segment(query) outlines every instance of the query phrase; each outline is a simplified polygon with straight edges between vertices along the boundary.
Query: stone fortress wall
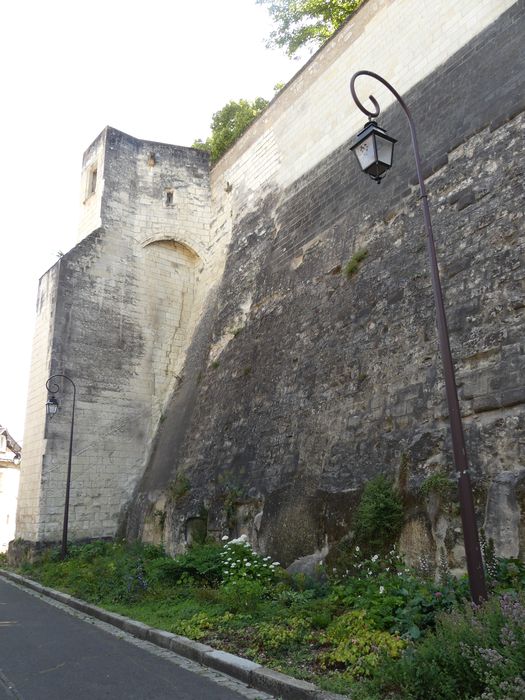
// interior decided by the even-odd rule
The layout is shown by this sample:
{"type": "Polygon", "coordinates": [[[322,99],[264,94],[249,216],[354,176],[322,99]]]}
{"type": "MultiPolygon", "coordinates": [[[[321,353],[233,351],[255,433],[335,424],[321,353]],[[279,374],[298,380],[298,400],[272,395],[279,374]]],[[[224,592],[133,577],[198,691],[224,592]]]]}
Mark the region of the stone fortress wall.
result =
{"type": "Polygon", "coordinates": [[[347,146],[365,121],[349,97],[348,82],[356,69],[376,70],[394,84],[412,108],[418,126],[437,240],[480,521],[504,553],[519,554],[524,545],[523,278],[522,150],[523,68],[520,64],[524,11],[523,1],[426,3],[415,0],[369,0],[307,64],[209,174],[204,155],[192,150],[140,141],[108,128],[85,154],[81,242],[44,276],[25,442],[32,435],[30,460],[24,456],[17,536],[33,540],[59,539],[67,427],[66,400],[62,414],[45,428],[40,382],[54,370],[72,374],[81,386],[72,494],[74,536],[126,535],[164,543],[174,552],[202,533],[247,532],[256,545],[287,563],[335,542],[351,532],[353,511],[365,480],[383,471],[395,477],[405,496],[408,516],[401,543],[410,556],[447,549],[452,567],[462,562],[455,510],[436,499],[417,498],[422,482],[437,471],[453,477],[445,406],[423,232],[407,126],[401,111],[382,87],[364,80],[357,86],[363,97],[373,91],[383,107],[382,124],[397,139],[395,166],[379,188],[359,173],[347,146]],[[341,267],[360,249],[368,252],[355,277],[346,278],[341,267]]]}

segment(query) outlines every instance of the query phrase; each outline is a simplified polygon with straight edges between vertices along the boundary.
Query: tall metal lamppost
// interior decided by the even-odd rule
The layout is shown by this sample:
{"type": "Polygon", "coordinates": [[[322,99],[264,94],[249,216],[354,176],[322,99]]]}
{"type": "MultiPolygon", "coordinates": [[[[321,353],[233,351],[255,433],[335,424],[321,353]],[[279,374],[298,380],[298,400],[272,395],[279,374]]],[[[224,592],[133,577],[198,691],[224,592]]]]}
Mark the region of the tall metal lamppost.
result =
{"type": "Polygon", "coordinates": [[[357,136],[355,142],[351,147],[357,158],[361,169],[379,183],[393,161],[393,151],[396,140],[389,136],[375,121],[381,110],[378,102],[371,94],[369,98],[373,106],[373,110],[367,109],[358,98],[355,89],[355,81],[360,76],[368,76],[378,81],[388,88],[400,104],[408,119],[414,153],[427,239],[427,245],[436,312],[436,319],[440,351],[442,359],[455,465],[458,481],[460,509],[471,596],[474,603],[478,604],[487,597],[483,563],[475,515],[474,503],[463,430],[443,299],[426,189],[422,173],[422,168],[415,127],[410,111],[399,93],[383,78],[374,72],[362,70],[354,74],[350,83],[350,88],[353,99],[359,109],[369,117],[369,121],[357,136]]]}
{"type": "Polygon", "coordinates": [[[57,378],[62,378],[70,382],[73,387],[73,400],[71,418],[70,436],[65,499],[63,522],[63,529],[61,547],[61,559],[65,558],[67,554],[68,520],[69,516],[70,485],[71,481],[71,472],[72,452],[76,394],[76,385],[69,377],[63,374],[54,374],[46,381],[46,388],[51,395],[46,403],[46,414],[51,419],[57,413],[59,406],[58,401],[54,395],[60,391],[60,386],[54,380],[57,378]]]}

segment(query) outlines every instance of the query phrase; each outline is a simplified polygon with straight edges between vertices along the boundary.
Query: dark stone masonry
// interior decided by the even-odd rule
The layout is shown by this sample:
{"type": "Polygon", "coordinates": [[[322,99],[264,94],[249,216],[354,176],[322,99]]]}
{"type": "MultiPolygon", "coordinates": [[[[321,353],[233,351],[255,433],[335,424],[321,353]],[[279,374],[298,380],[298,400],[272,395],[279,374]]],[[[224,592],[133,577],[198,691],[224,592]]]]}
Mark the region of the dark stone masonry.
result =
{"type": "MultiPolygon", "coordinates": [[[[177,449],[154,453],[147,475],[169,465],[170,483],[188,479],[187,492],[167,500],[166,542],[173,551],[191,539],[195,520],[213,536],[248,532],[255,545],[287,564],[348,537],[363,485],[375,475],[388,474],[402,491],[406,507],[402,545],[410,560],[424,553],[437,561],[445,551],[452,569],[463,566],[462,538],[455,494],[449,504],[420,491],[427,478],[438,473],[455,480],[424,233],[407,124],[398,106],[386,110],[382,124],[397,140],[394,168],[379,187],[360,174],[346,143],[285,191],[265,191],[255,206],[234,222],[233,236],[214,313],[212,342],[232,335],[217,361],[188,367],[183,434],[180,410],[170,412],[157,437],[162,448],[176,432],[177,449]],[[345,274],[345,265],[360,251],[363,258],[352,276],[345,274]],[[249,310],[239,326],[239,308],[248,303],[249,310]]],[[[524,342],[525,321],[523,207],[523,75],[518,64],[522,50],[523,6],[520,2],[404,97],[413,111],[421,142],[479,522],[507,556],[525,555],[525,365],[524,342]]]]}

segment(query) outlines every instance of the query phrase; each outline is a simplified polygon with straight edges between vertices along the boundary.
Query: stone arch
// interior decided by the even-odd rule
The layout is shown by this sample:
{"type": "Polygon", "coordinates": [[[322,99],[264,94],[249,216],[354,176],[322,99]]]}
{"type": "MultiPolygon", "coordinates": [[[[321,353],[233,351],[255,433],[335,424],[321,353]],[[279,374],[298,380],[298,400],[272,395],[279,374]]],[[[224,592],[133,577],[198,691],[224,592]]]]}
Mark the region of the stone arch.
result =
{"type": "Polygon", "coordinates": [[[198,261],[205,262],[206,258],[206,254],[201,244],[197,242],[192,242],[191,244],[184,240],[183,237],[160,233],[149,237],[142,242],[142,247],[146,248],[152,245],[159,244],[164,245],[173,244],[181,249],[186,251],[190,256],[194,256],[198,261]]]}
{"type": "Polygon", "coordinates": [[[143,243],[144,278],[145,302],[145,328],[149,346],[148,359],[150,366],[151,385],[154,408],[160,414],[170,394],[183,365],[186,351],[195,325],[197,272],[202,260],[197,251],[185,242],[169,236],[154,236],[143,243]]]}

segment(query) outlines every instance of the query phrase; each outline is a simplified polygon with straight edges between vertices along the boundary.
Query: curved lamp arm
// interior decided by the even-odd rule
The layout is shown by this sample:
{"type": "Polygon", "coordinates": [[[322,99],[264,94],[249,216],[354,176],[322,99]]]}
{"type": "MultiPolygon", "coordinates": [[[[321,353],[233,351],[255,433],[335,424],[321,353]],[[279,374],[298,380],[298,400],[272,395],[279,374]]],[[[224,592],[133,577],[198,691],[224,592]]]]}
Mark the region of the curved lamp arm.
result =
{"type": "Polygon", "coordinates": [[[381,112],[381,108],[379,103],[373,95],[369,95],[369,99],[372,103],[374,107],[373,111],[366,108],[358,97],[355,88],[355,82],[358,77],[363,76],[367,76],[376,80],[385,86],[394,96],[401,106],[406,115],[409,124],[420,190],[422,197],[427,197],[426,190],[423,176],[416,131],[414,122],[410,111],[407,105],[401,96],[391,84],[381,76],[371,71],[362,70],[355,73],[352,77],[350,83],[350,89],[352,97],[355,103],[360,110],[371,119],[378,117],[381,112]]]}
{"type": "Polygon", "coordinates": [[[71,383],[73,387],[74,395],[74,399],[76,395],[76,386],[72,379],[66,375],[62,374],[53,374],[46,382],[46,389],[52,394],[57,394],[60,390],[60,385],[54,381],[57,378],[61,378],[65,379],[71,383]]]}

